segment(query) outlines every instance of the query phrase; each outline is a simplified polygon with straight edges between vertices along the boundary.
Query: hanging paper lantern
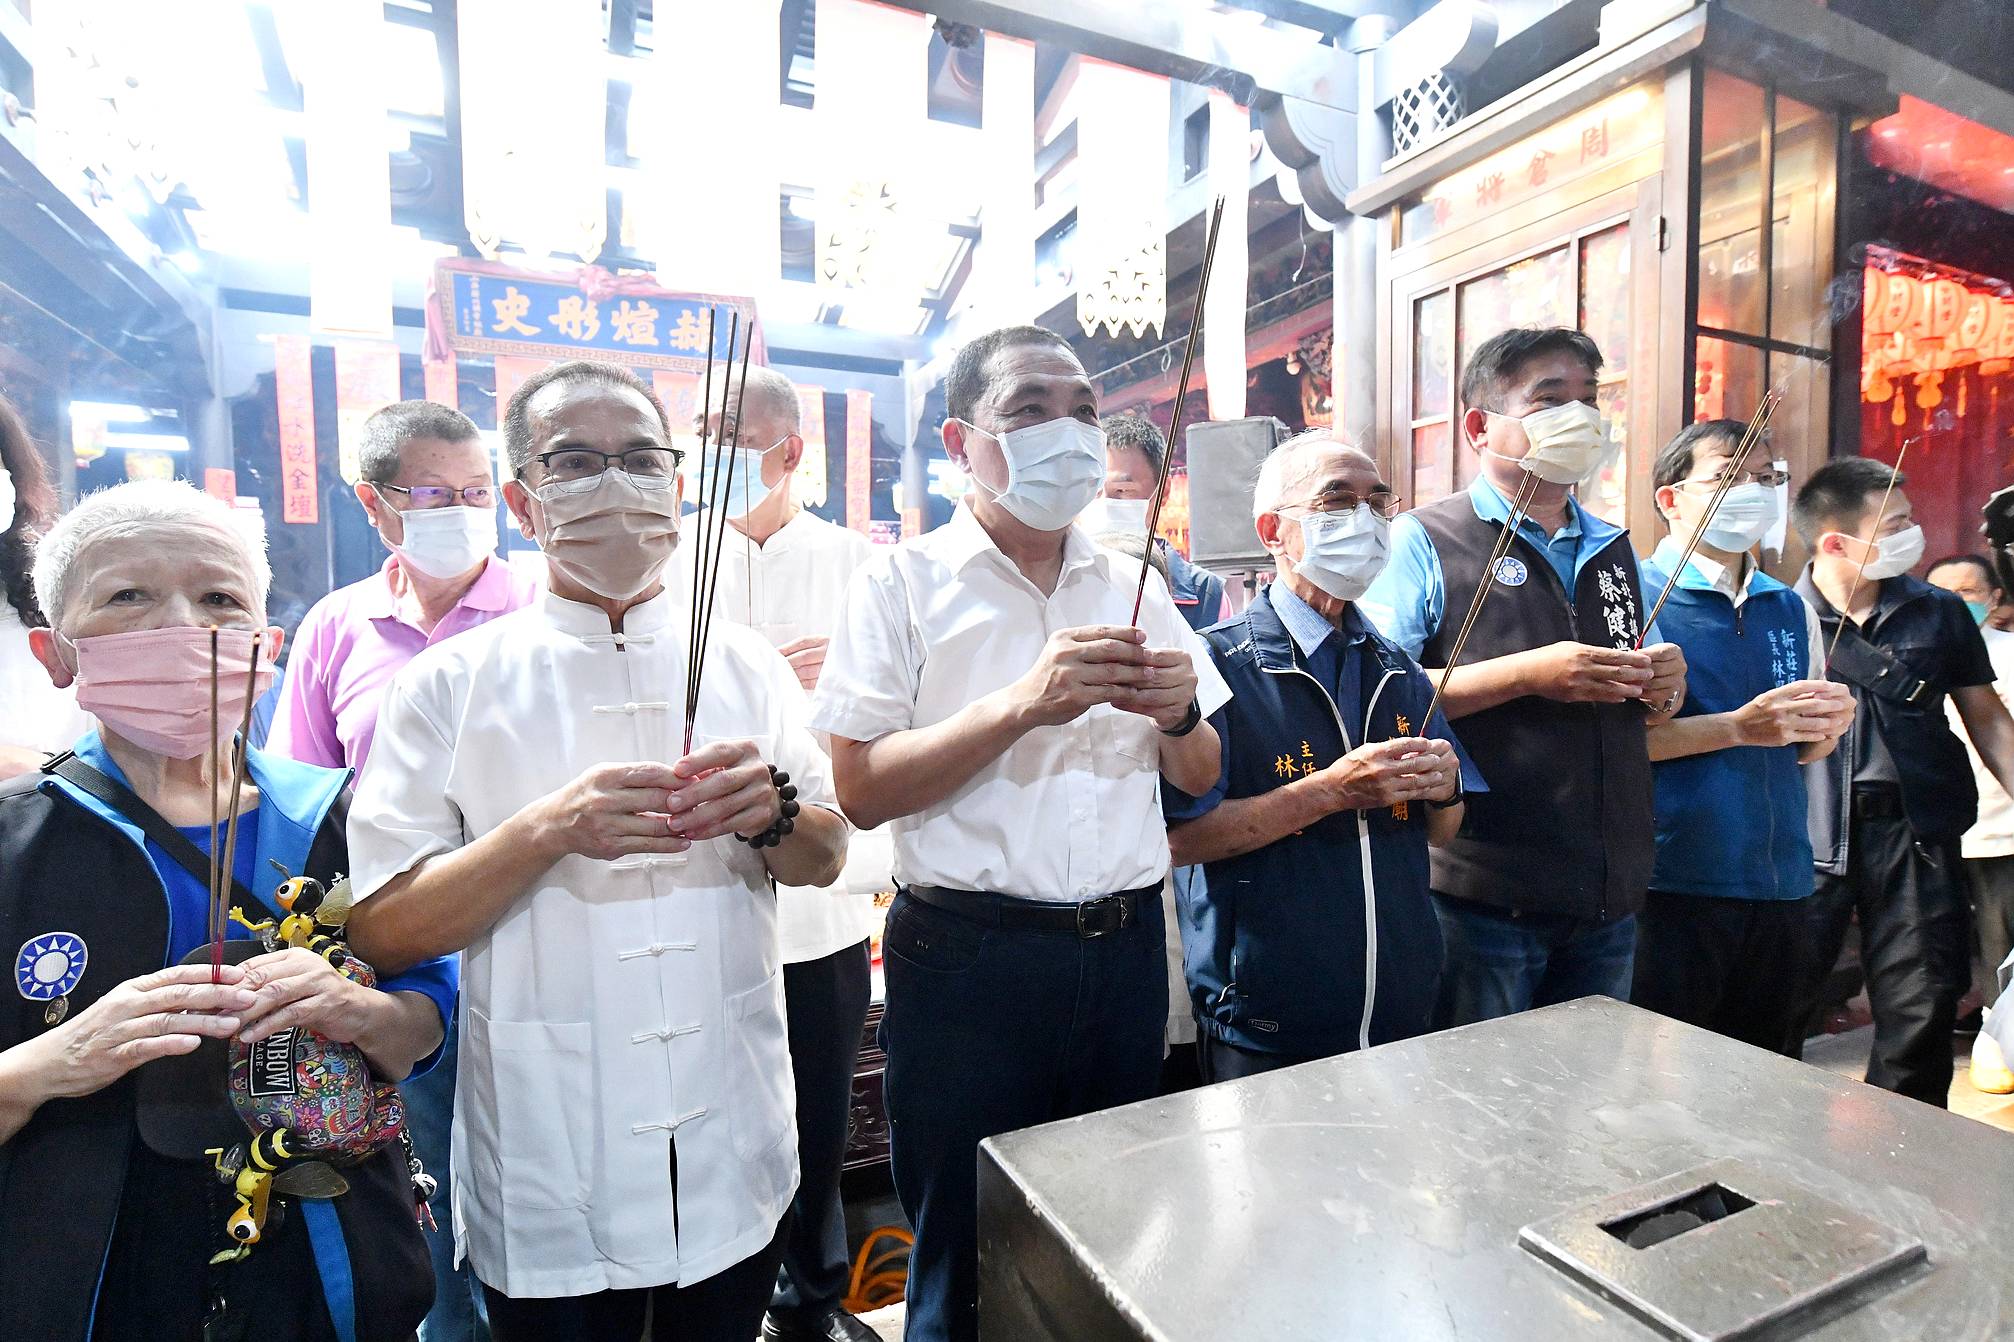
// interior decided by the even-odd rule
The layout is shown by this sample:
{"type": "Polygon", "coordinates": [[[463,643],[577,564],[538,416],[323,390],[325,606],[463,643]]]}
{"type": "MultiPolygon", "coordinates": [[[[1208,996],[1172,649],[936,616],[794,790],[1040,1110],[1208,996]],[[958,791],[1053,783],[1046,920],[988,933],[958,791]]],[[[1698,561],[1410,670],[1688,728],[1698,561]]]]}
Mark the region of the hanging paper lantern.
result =
{"type": "Polygon", "coordinates": [[[1870,265],[1865,271],[1864,290],[1867,296],[1864,309],[1863,328],[1868,335],[1886,336],[1899,329],[1911,319],[1913,309],[1920,300],[1920,286],[1910,277],[1880,270],[1870,265]]]}
{"type": "Polygon", "coordinates": [[[2014,297],[2002,295],[1994,302],[1994,315],[1989,324],[1989,328],[1981,343],[1983,357],[1981,372],[1990,375],[2002,374],[2014,367],[2014,297]]]}
{"type": "Polygon", "coordinates": [[[1927,351],[1940,352],[1958,323],[1967,290],[1955,280],[1939,277],[1930,280],[1925,287],[1924,300],[1912,328],[1919,347],[1927,351]]]}
{"type": "Polygon", "coordinates": [[[1995,295],[1967,290],[1953,346],[1955,363],[1977,362],[1982,356],[1982,346],[1995,316],[1998,305],[1995,295]]]}

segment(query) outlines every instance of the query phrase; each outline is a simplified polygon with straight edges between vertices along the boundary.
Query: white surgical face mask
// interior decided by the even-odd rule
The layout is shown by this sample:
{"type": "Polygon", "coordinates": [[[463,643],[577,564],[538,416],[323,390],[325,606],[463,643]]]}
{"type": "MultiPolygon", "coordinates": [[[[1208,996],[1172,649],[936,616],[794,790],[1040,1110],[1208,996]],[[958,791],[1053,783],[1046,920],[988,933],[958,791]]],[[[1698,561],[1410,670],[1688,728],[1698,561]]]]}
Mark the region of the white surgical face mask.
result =
{"type": "Polygon", "coordinates": [[[1104,495],[1093,499],[1079,516],[1078,522],[1090,535],[1125,534],[1143,535],[1146,531],[1151,499],[1116,499],[1104,495]]]}
{"type": "Polygon", "coordinates": [[[447,580],[467,572],[495,552],[499,535],[494,509],[453,505],[435,509],[400,510],[404,539],[392,547],[404,563],[431,577],[447,580]]]}
{"type": "MultiPolygon", "coordinates": [[[[727,478],[717,487],[704,469],[695,473],[695,498],[701,507],[707,506],[714,490],[719,487],[726,497],[719,503],[727,517],[745,518],[763,503],[773,491],[773,486],[763,483],[763,464],[769,454],[785,440],[780,439],[768,449],[750,448],[736,449],[722,465],[727,478]]],[[[710,458],[703,466],[710,468],[711,462],[710,458]]]]}
{"type": "Polygon", "coordinates": [[[1869,579],[1883,580],[1905,574],[1920,561],[1926,548],[1926,537],[1920,525],[1912,525],[1891,535],[1879,538],[1875,543],[1876,553],[1865,565],[1862,576],[1869,579]]]}
{"type": "Polygon", "coordinates": [[[1357,601],[1381,572],[1388,560],[1390,522],[1364,503],[1347,512],[1307,513],[1300,517],[1304,554],[1294,570],[1328,595],[1345,602],[1357,601]]]}
{"type": "Polygon", "coordinates": [[[974,484],[994,497],[1001,507],[1023,524],[1039,531],[1059,531],[1069,526],[1099,492],[1106,474],[1104,433],[1097,425],[1066,417],[993,436],[1000,445],[1008,473],[1006,484],[997,491],[971,475],[974,484]]]}
{"type": "Polygon", "coordinates": [[[1492,451],[1491,455],[1518,462],[1524,469],[1553,484],[1576,485],[1592,479],[1604,466],[1613,449],[1608,423],[1597,408],[1579,400],[1518,417],[1484,411],[1499,418],[1517,419],[1530,446],[1523,458],[1510,458],[1492,451]]]}
{"type": "Polygon", "coordinates": [[[16,511],[16,490],[10,473],[4,466],[0,466],[0,533],[4,533],[12,527],[16,511]]]}
{"type": "Polygon", "coordinates": [[[1702,531],[1702,542],[1719,550],[1730,552],[1745,552],[1763,538],[1775,524],[1779,515],[1777,494],[1774,488],[1751,481],[1730,488],[1714,513],[1711,524],[1702,531]]]}

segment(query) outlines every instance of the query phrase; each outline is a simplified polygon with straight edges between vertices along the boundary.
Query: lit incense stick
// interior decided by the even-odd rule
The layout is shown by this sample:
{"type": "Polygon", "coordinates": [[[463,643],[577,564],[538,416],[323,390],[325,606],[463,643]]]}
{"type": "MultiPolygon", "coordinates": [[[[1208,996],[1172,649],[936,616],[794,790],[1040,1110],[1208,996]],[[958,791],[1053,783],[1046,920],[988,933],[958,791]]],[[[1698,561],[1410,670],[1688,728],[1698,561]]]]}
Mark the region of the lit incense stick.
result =
{"type": "Polygon", "coordinates": [[[1205,242],[1205,249],[1198,273],[1198,286],[1167,436],[1150,505],[1146,531],[1146,540],[1130,623],[1137,627],[1171,465],[1180,430],[1192,365],[1203,323],[1204,301],[1213,265],[1226,198],[1220,195],[1213,204],[1205,242]]]}

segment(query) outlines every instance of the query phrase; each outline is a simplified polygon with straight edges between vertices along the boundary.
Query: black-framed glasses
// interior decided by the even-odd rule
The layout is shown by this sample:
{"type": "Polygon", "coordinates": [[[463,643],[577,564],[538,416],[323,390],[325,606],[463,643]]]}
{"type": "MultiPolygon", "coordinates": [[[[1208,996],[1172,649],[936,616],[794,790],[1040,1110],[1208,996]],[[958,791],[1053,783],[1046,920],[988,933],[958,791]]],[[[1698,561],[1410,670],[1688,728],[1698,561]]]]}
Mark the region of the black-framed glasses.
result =
{"type": "Polygon", "coordinates": [[[599,476],[612,467],[635,477],[651,479],[672,477],[677,473],[684,459],[684,454],[675,448],[636,448],[620,453],[608,453],[582,448],[564,448],[537,454],[534,459],[539,462],[550,480],[562,482],[583,480],[599,476]]]}
{"type": "Polygon", "coordinates": [[[1345,513],[1353,511],[1360,505],[1368,505],[1376,516],[1387,519],[1393,518],[1399,510],[1399,499],[1391,490],[1379,490],[1367,495],[1360,495],[1352,491],[1338,490],[1280,506],[1274,511],[1284,512],[1295,508],[1320,513],[1345,513]]]}
{"type": "MultiPolygon", "coordinates": [[[[1790,473],[1785,470],[1772,468],[1755,472],[1741,472],[1737,477],[1737,483],[1756,483],[1768,488],[1778,488],[1788,484],[1791,478],[1790,473]]],[[[1696,478],[1678,482],[1683,487],[1699,487],[1714,488],[1718,486],[1720,475],[1716,474],[1703,479],[1696,478]]]]}
{"type": "Polygon", "coordinates": [[[461,488],[433,486],[406,487],[373,482],[375,488],[403,493],[418,510],[429,510],[450,506],[459,501],[463,506],[482,509],[494,507],[497,501],[497,490],[488,484],[461,488]]]}

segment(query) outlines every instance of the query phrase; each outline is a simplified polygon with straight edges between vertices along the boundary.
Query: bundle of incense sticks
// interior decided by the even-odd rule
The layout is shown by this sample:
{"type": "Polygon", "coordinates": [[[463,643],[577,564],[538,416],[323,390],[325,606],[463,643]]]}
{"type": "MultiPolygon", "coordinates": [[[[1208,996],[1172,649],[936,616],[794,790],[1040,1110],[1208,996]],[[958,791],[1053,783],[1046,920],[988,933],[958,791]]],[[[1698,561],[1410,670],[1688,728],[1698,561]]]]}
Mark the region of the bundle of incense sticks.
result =
{"type": "Polygon", "coordinates": [[[713,425],[712,381],[714,356],[714,311],[708,310],[708,349],[703,380],[700,446],[702,498],[690,601],[687,652],[683,753],[691,753],[702,681],[712,625],[722,551],[727,525],[728,471],[746,468],[737,451],[749,356],[753,343],[753,323],[743,340],[738,311],[731,313],[729,340],[723,366],[723,392],[719,425],[713,425]],[[741,359],[739,382],[736,386],[733,365],[738,340],[741,359]],[[710,429],[712,442],[710,463],[708,457],[710,429]]]}
{"type": "Polygon", "coordinates": [[[1703,535],[1723,501],[1740,477],[1742,465],[1756,444],[1762,441],[1770,420],[1781,401],[1781,394],[1773,387],[1764,394],[1737,444],[1733,447],[1725,468],[1716,479],[1714,490],[1698,524],[1684,545],[1676,565],[1668,576],[1641,629],[1633,648],[1641,650],[1660,613],[1695,553],[1703,535]]]}
{"type": "Polygon", "coordinates": [[[1168,430],[1151,499],[1146,530],[1146,540],[1130,623],[1137,626],[1168,481],[1171,463],[1178,440],[1194,356],[1202,328],[1204,304],[1213,265],[1226,198],[1220,195],[1214,200],[1206,236],[1205,249],[1198,273],[1198,286],[1168,430]]]}
{"type": "Polygon", "coordinates": [[[209,892],[208,934],[213,984],[220,981],[224,942],[228,936],[241,792],[247,764],[246,754],[253,709],[257,696],[257,677],[263,641],[255,637],[249,662],[243,716],[228,747],[229,789],[222,822],[223,842],[219,853],[219,791],[223,777],[219,693],[219,630],[210,630],[211,742],[209,792],[210,799],[209,892]]]}
{"type": "Polygon", "coordinates": [[[1483,575],[1449,652],[1448,660],[1418,729],[1426,732],[1441,701],[1470,634],[1475,626],[1490,590],[1495,584],[1497,567],[1506,556],[1541,482],[1541,477],[1528,470],[1512,502],[1511,509],[1483,570],[1483,575]]]}

